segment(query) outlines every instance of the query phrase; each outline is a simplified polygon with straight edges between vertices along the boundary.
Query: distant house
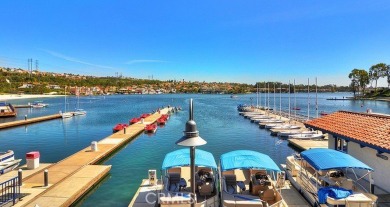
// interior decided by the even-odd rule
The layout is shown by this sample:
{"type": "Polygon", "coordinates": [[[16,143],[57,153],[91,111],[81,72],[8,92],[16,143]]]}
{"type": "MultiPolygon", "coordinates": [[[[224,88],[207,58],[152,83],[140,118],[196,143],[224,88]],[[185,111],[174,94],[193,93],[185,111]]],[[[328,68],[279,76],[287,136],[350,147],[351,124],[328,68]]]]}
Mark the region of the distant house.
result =
{"type": "Polygon", "coordinates": [[[62,88],[58,85],[48,85],[47,87],[50,89],[58,90],[62,88]]]}
{"type": "Polygon", "coordinates": [[[21,86],[17,88],[22,89],[32,88],[34,85],[29,83],[25,83],[21,86]]]}
{"type": "Polygon", "coordinates": [[[345,152],[360,160],[374,169],[373,178],[375,185],[375,194],[390,193],[390,160],[387,159],[390,157],[390,116],[382,114],[362,113],[343,111],[340,111],[312,120],[305,122],[306,127],[310,127],[314,129],[319,130],[329,134],[328,148],[345,152]]]}

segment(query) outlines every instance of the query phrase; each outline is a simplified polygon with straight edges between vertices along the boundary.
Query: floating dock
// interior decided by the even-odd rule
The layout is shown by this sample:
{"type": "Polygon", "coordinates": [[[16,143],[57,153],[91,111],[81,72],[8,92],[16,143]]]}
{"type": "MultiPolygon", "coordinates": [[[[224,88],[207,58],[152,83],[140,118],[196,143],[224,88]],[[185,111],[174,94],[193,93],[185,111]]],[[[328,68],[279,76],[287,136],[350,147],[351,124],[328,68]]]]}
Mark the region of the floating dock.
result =
{"type": "Polygon", "coordinates": [[[10,122],[2,123],[0,125],[0,129],[2,129],[14,127],[26,125],[34,123],[36,123],[51,120],[55,119],[62,118],[60,114],[56,114],[52,115],[45,116],[33,118],[28,118],[25,120],[19,120],[10,122]]]}
{"type": "MultiPolygon", "coordinates": [[[[139,122],[128,127],[97,142],[97,151],[92,151],[92,147],[87,147],[64,159],[54,164],[45,166],[43,165],[39,168],[31,172],[26,176],[23,170],[23,184],[20,189],[22,197],[19,202],[14,206],[28,206],[34,207],[37,205],[41,207],[50,206],[69,206],[76,201],[108,174],[111,166],[94,165],[105,159],[116,150],[133,139],[144,130],[147,123],[154,123],[163,114],[167,114],[173,108],[164,108],[159,113],[155,113],[144,119],[143,123],[139,122]],[[44,187],[44,170],[48,170],[49,180],[49,185],[44,187]]],[[[15,177],[15,174],[8,175],[15,177]]],[[[17,170],[12,172],[17,174],[17,170]]]]}
{"type": "Polygon", "coordinates": [[[32,108],[32,105],[13,105],[15,109],[16,108],[32,108]]]}

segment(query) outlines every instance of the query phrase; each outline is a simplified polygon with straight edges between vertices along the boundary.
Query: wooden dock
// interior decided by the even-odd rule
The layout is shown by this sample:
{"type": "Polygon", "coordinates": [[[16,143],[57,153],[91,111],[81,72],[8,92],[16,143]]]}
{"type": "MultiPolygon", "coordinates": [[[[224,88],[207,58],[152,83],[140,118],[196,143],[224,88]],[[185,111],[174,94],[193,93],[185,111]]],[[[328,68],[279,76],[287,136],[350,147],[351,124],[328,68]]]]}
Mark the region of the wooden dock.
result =
{"type": "Polygon", "coordinates": [[[32,105],[13,105],[14,108],[32,108],[32,105]]]}
{"type": "Polygon", "coordinates": [[[165,108],[158,113],[155,113],[145,119],[143,123],[139,122],[128,127],[97,142],[98,151],[92,151],[89,146],[62,160],[54,164],[39,168],[28,176],[23,175],[23,184],[21,188],[22,199],[14,206],[31,206],[33,207],[37,205],[41,207],[46,206],[68,206],[77,200],[106,175],[112,166],[93,165],[98,163],[106,158],[116,150],[133,139],[144,130],[147,123],[153,123],[163,114],[167,114],[171,108],[165,108]],[[48,169],[49,179],[49,185],[44,188],[44,170],[48,169]]]}
{"type": "Polygon", "coordinates": [[[53,115],[44,116],[40,117],[32,118],[28,118],[25,120],[19,120],[5,123],[1,123],[0,125],[0,129],[4,129],[14,127],[26,125],[41,122],[55,119],[62,118],[60,114],[55,114],[53,115]]]}
{"type": "Polygon", "coordinates": [[[291,184],[289,180],[286,180],[285,185],[281,190],[281,193],[284,200],[282,204],[283,204],[284,207],[310,207],[310,205],[305,199],[291,184]]]}

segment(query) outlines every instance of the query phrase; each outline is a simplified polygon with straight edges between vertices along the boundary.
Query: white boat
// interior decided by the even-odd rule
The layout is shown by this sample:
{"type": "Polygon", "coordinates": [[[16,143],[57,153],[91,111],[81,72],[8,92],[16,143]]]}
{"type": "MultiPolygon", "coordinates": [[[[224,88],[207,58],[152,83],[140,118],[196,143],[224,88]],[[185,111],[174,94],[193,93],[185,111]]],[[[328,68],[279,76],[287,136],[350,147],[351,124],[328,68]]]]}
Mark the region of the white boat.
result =
{"type": "Polygon", "coordinates": [[[372,181],[371,173],[373,169],[350,155],[336,150],[316,148],[304,151],[299,155],[295,155],[287,157],[285,168],[286,174],[292,185],[300,191],[306,198],[312,206],[337,206],[341,205],[346,206],[365,206],[367,207],[376,206],[377,196],[370,193],[371,179],[372,181]]]}
{"type": "Polygon", "coordinates": [[[86,115],[87,112],[84,110],[80,108],[79,98],[80,94],[79,90],[80,89],[76,88],[77,103],[77,107],[76,109],[74,113],[73,111],[73,115],[75,116],[86,115]]]}
{"type": "MultiPolygon", "coordinates": [[[[166,154],[162,165],[161,172],[165,175],[161,175],[162,182],[156,180],[157,177],[155,173],[149,174],[149,181],[143,182],[140,187],[138,195],[134,197],[131,203],[134,206],[152,206],[169,207],[174,206],[187,207],[191,207],[191,184],[190,180],[191,176],[190,163],[190,149],[180,149],[166,154]],[[148,202],[145,201],[145,196],[148,197],[148,202]]],[[[196,148],[195,153],[195,206],[198,207],[204,206],[211,207],[219,207],[219,194],[217,184],[217,167],[214,156],[210,153],[196,148]]],[[[154,171],[155,170],[149,170],[149,172],[154,171]]]]}
{"type": "Polygon", "coordinates": [[[266,206],[281,206],[283,201],[280,189],[284,184],[284,176],[275,162],[267,155],[253,151],[247,150],[238,150],[222,154],[220,160],[220,166],[221,174],[220,178],[221,200],[221,207],[238,207],[255,206],[259,207],[266,206]]]}
{"type": "Polygon", "coordinates": [[[74,111],[73,114],[74,116],[85,115],[86,115],[87,112],[83,109],[76,109],[75,113],[74,111]]]}
{"type": "Polygon", "coordinates": [[[292,135],[287,136],[290,138],[299,139],[320,139],[324,138],[324,135],[322,134],[316,134],[318,133],[310,134],[301,133],[292,135]]]}
{"type": "Polygon", "coordinates": [[[277,136],[282,137],[288,137],[289,135],[300,134],[313,134],[317,132],[313,131],[309,131],[293,130],[284,130],[286,131],[282,131],[278,132],[277,136]]]}
{"type": "Polygon", "coordinates": [[[260,121],[259,125],[260,124],[264,124],[264,125],[268,123],[283,123],[285,122],[279,119],[269,119],[265,120],[260,121]]]}
{"type": "Polygon", "coordinates": [[[67,108],[66,92],[66,85],[64,91],[65,94],[64,99],[65,104],[64,107],[64,112],[61,112],[60,110],[60,115],[61,115],[63,119],[69,118],[74,116],[72,112],[66,112],[67,108]]]}
{"type": "Polygon", "coordinates": [[[14,169],[19,165],[22,160],[20,159],[15,159],[14,156],[14,152],[11,150],[6,151],[8,152],[0,152],[0,174],[3,174],[13,170],[14,169]]]}
{"type": "Polygon", "coordinates": [[[267,129],[271,129],[278,126],[282,126],[284,124],[280,123],[269,123],[271,124],[266,124],[265,127],[267,129]]]}
{"type": "Polygon", "coordinates": [[[43,108],[48,106],[48,104],[46,104],[41,101],[34,101],[31,105],[32,108],[43,108]]]}
{"type": "Polygon", "coordinates": [[[281,125],[272,127],[272,129],[288,130],[300,129],[301,127],[296,125],[284,124],[281,125]]]}

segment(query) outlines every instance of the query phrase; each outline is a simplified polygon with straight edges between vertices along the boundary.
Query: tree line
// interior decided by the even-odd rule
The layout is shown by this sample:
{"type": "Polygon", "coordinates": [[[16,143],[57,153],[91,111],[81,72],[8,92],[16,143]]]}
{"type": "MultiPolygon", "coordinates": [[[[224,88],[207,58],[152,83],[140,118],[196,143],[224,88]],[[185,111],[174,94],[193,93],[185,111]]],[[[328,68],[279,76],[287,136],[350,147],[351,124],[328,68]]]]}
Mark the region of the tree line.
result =
{"type": "Polygon", "coordinates": [[[354,95],[354,96],[361,91],[364,96],[365,92],[365,91],[369,83],[375,83],[375,93],[377,90],[377,83],[378,79],[382,78],[386,78],[387,80],[388,86],[390,86],[390,65],[388,65],[384,63],[379,63],[374,65],[370,67],[368,73],[366,70],[362,69],[353,69],[348,76],[351,80],[350,86],[354,95]]]}

